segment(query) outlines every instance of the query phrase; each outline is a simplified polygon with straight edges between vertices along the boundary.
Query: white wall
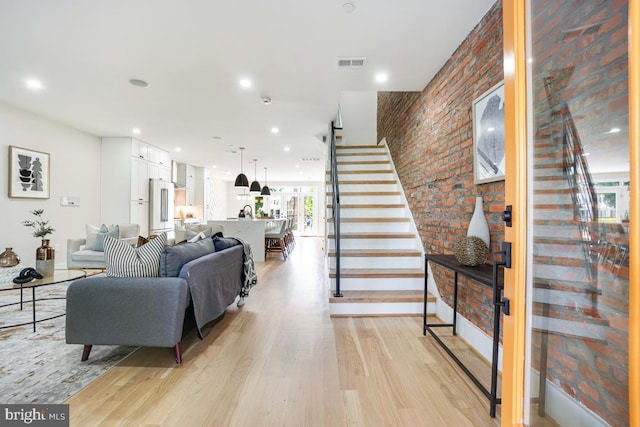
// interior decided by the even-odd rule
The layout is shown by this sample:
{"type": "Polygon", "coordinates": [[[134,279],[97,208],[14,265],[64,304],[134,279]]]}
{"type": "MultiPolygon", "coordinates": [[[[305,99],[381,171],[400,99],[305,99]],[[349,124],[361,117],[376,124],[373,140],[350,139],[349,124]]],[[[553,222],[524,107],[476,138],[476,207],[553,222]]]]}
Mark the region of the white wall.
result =
{"type": "Polygon", "coordinates": [[[377,142],[377,92],[362,92],[347,91],[341,93],[340,100],[340,109],[342,118],[343,130],[338,131],[345,145],[375,145],[377,142]]]}
{"type": "Polygon", "coordinates": [[[56,249],[56,268],[66,268],[66,238],[84,236],[85,223],[97,224],[100,216],[100,138],[4,104],[0,104],[0,155],[2,159],[0,163],[0,251],[11,246],[21,259],[21,264],[28,266],[35,266],[35,252],[41,240],[32,236],[32,229],[22,226],[21,221],[35,218],[29,212],[35,209],[45,209],[44,217],[49,220],[55,231],[50,237],[51,243],[56,249]],[[8,197],[8,154],[10,145],[50,153],[50,179],[51,183],[49,199],[17,199],[8,197]],[[80,207],[64,207],[60,205],[60,196],[80,196],[80,207]]]}

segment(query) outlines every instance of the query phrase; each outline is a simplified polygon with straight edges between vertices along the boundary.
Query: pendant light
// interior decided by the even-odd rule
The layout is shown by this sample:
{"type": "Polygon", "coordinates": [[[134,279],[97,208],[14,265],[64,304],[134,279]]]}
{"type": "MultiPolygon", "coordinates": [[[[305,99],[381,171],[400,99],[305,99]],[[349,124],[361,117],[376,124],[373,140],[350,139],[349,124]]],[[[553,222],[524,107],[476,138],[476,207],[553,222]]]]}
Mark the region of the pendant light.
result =
{"type": "Polygon", "coordinates": [[[254,180],[251,184],[250,189],[250,193],[255,194],[259,194],[261,190],[261,188],[260,184],[257,180],[257,159],[254,159],[254,180]]]}
{"type": "Polygon", "coordinates": [[[263,196],[269,196],[271,195],[269,187],[267,185],[267,167],[264,167],[265,171],[265,185],[263,186],[260,194],[263,196]]]}
{"type": "Polygon", "coordinates": [[[234,186],[237,187],[249,187],[249,183],[247,178],[246,175],[244,175],[242,167],[243,163],[243,153],[244,147],[240,147],[241,155],[241,173],[236,177],[234,186]]]}

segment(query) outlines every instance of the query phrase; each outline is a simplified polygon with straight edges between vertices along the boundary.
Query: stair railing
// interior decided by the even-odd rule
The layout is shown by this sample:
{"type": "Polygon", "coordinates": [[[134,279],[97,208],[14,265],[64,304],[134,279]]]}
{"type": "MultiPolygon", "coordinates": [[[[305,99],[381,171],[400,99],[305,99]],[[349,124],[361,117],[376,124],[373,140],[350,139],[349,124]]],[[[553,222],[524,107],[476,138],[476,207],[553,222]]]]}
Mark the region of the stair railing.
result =
{"type": "Polygon", "coordinates": [[[595,280],[595,269],[594,262],[597,258],[598,250],[599,231],[597,225],[597,197],[581,141],[571,114],[568,105],[564,104],[559,111],[562,117],[563,164],[564,174],[571,190],[575,214],[577,218],[583,244],[589,263],[588,273],[592,284],[595,280]]]}
{"type": "Polygon", "coordinates": [[[331,139],[330,143],[331,171],[332,197],[332,214],[334,221],[335,256],[336,262],[335,261],[336,270],[335,276],[336,286],[334,296],[337,297],[342,297],[340,286],[340,204],[339,185],[338,180],[335,131],[342,128],[340,127],[336,127],[332,120],[331,127],[331,139]]]}

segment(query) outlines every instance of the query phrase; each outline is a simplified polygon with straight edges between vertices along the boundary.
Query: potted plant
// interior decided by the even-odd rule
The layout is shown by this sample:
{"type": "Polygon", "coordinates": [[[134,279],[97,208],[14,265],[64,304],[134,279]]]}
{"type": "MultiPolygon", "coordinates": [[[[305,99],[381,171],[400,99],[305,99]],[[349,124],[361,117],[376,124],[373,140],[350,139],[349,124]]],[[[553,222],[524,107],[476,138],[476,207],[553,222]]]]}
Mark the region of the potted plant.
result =
{"type": "Polygon", "coordinates": [[[55,249],[49,245],[50,241],[46,236],[53,233],[55,229],[49,225],[49,220],[42,219],[43,209],[37,209],[30,212],[37,218],[34,220],[25,220],[21,223],[25,226],[33,228],[33,236],[42,239],[41,246],[36,249],[36,270],[44,276],[53,276],[55,263],[55,249]]]}

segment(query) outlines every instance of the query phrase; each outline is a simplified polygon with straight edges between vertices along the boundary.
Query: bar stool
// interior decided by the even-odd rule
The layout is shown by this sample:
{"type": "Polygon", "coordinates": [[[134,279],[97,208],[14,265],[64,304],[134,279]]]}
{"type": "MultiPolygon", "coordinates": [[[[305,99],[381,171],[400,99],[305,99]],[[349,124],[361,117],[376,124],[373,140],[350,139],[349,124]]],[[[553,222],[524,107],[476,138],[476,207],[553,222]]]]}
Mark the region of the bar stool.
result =
{"type": "Polygon", "coordinates": [[[287,227],[287,220],[280,221],[280,227],[275,230],[265,232],[265,256],[269,253],[282,253],[283,259],[286,260],[287,258],[287,250],[285,240],[286,233],[287,227]]]}

